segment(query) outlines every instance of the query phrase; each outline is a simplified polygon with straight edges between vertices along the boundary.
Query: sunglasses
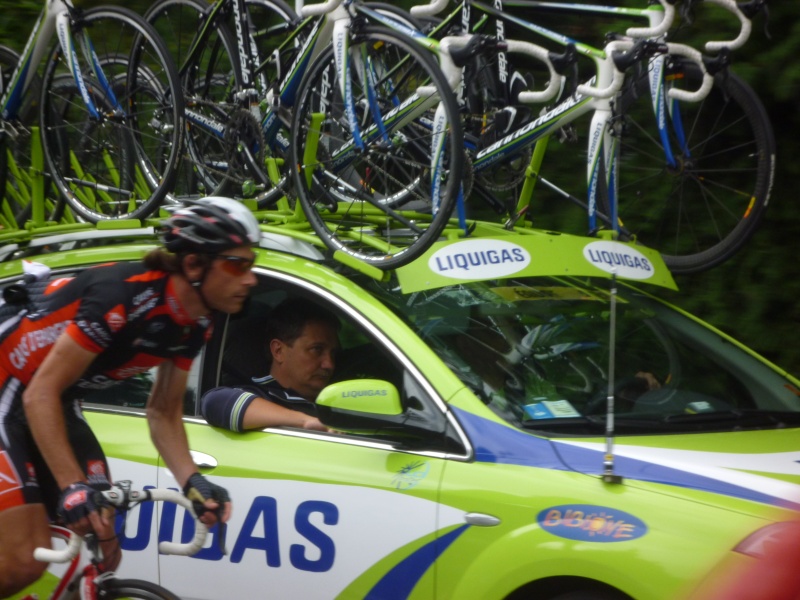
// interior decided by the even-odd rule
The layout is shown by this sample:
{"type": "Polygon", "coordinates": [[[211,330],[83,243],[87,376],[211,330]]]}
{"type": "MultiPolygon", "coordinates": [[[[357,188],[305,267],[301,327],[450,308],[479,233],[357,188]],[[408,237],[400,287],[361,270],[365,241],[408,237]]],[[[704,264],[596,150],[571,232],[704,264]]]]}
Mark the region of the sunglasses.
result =
{"type": "Polygon", "coordinates": [[[255,262],[255,257],[250,258],[232,255],[215,255],[212,259],[222,261],[222,269],[227,273],[231,275],[238,276],[244,275],[250,272],[255,262]]]}

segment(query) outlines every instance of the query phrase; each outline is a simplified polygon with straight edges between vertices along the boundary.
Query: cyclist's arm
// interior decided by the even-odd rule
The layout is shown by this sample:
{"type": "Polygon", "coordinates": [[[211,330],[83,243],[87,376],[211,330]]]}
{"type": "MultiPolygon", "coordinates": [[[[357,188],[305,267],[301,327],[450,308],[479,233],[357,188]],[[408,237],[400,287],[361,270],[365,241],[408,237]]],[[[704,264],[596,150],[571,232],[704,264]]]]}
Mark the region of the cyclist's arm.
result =
{"type": "MultiPolygon", "coordinates": [[[[185,486],[190,477],[198,470],[189,452],[188,441],[182,419],[183,415],[183,400],[187,385],[189,371],[180,368],[172,361],[166,361],[159,366],[147,406],[147,416],[152,440],[170,470],[176,478],[181,487],[185,486]]],[[[206,513],[200,518],[206,525],[212,525],[216,520],[212,513],[206,513]]],[[[226,503],[221,513],[222,522],[227,521],[231,511],[230,503],[226,503]]],[[[207,500],[204,505],[211,510],[215,510],[218,505],[212,500],[207,500]]]]}
{"type": "Polygon", "coordinates": [[[23,394],[24,409],[35,441],[61,490],[78,481],[86,481],[86,477],[81,468],[69,443],[61,405],[63,392],[79,378],[88,368],[97,355],[79,344],[67,334],[62,334],[55,343],[52,349],[35,373],[23,394]]]}
{"type": "MultiPolygon", "coordinates": [[[[87,477],[81,468],[69,443],[61,404],[63,392],[87,370],[97,354],[83,347],[67,334],[62,334],[55,342],[52,349],[33,376],[23,395],[24,409],[35,442],[57,482],[59,489],[63,490],[76,482],[87,482],[87,477]]],[[[71,529],[82,536],[94,530],[103,542],[103,548],[106,559],[105,566],[113,571],[119,563],[118,545],[115,540],[111,513],[101,510],[67,524],[71,529]]]]}

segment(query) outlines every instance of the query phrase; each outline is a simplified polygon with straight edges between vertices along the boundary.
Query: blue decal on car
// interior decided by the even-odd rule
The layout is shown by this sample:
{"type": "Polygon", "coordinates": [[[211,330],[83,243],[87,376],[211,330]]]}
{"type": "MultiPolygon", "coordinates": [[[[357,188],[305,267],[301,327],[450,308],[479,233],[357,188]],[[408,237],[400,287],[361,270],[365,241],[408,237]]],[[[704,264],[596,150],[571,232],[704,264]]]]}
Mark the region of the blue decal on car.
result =
{"type": "MultiPolygon", "coordinates": [[[[603,451],[540,438],[478,416],[455,407],[451,407],[474,445],[476,462],[499,463],[566,471],[576,471],[591,475],[601,476],[604,468],[603,451]]],[[[724,480],[724,469],[720,469],[720,479],[644,460],[622,456],[615,456],[615,473],[626,479],[644,481],[704,491],[800,511],[800,503],[724,480]]]]}
{"type": "Polygon", "coordinates": [[[365,600],[389,599],[398,600],[408,597],[423,575],[438,558],[469,526],[464,525],[442,536],[438,537],[416,551],[392,568],[365,596],[365,600]]]}

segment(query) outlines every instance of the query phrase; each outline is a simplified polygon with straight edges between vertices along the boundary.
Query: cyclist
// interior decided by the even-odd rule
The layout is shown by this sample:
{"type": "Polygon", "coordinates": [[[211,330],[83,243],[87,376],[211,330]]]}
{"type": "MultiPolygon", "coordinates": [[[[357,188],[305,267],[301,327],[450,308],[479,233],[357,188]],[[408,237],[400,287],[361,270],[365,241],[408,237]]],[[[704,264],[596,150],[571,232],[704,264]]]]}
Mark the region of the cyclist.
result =
{"type": "Polygon", "coordinates": [[[250,382],[238,382],[232,387],[216,387],[205,393],[201,401],[201,411],[210,424],[237,431],[279,426],[287,426],[324,431],[328,430],[317,418],[315,401],[318,394],[332,379],[340,344],[338,338],[340,323],[336,316],[315,303],[301,298],[290,298],[282,302],[271,312],[266,330],[266,362],[269,367],[269,374],[262,377],[253,377],[250,382]]]}
{"type": "Polygon", "coordinates": [[[106,569],[116,569],[120,556],[111,516],[96,505],[95,491],[109,488],[110,475],[105,456],[79,409],[78,400],[86,390],[102,389],[157,366],[158,370],[147,404],[147,418],[153,443],[207,525],[227,521],[231,508],[228,492],[199,474],[189,453],[186,434],[182,423],[183,401],[191,363],[210,334],[213,312],[238,313],[256,280],[251,270],[260,233],[256,219],[244,205],[227,198],[206,198],[187,202],[163,222],[159,235],[163,246],[148,253],[140,263],[114,263],[87,269],[76,277],[31,282],[5,295],[6,304],[0,308],[0,597],[7,597],[37,580],[46,566],[32,558],[35,547],[51,545],[47,519],[58,518],[79,535],[94,531],[102,543],[106,569]]]}

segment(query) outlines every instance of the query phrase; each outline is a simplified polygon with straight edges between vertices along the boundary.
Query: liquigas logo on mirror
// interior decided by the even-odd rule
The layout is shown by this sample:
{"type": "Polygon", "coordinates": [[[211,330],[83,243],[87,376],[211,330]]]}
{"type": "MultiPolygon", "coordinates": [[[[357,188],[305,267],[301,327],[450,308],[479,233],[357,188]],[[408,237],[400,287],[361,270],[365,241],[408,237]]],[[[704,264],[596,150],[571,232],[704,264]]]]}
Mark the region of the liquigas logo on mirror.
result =
{"type": "Polygon", "coordinates": [[[487,239],[475,239],[458,242],[440,249],[431,256],[428,262],[429,269],[442,276],[460,279],[478,279],[503,277],[519,272],[530,264],[531,258],[529,252],[524,248],[516,244],[506,241],[487,239]]]}

